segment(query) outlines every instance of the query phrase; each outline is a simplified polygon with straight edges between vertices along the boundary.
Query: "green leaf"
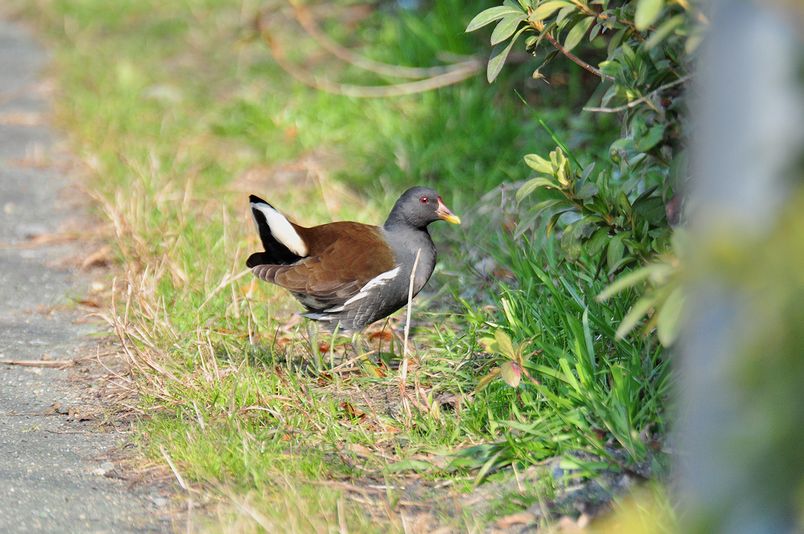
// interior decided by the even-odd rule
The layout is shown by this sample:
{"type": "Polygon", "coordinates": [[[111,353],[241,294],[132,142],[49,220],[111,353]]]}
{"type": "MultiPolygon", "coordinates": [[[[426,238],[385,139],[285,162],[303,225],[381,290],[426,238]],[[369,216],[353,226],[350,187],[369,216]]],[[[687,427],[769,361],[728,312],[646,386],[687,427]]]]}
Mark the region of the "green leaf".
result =
{"type": "Polygon", "coordinates": [[[519,316],[512,307],[512,303],[510,299],[502,298],[501,302],[503,309],[504,314],[508,323],[514,327],[517,327],[520,323],[518,319],[519,316]]]}
{"type": "Polygon", "coordinates": [[[472,487],[477,487],[484,479],[489,472],[495,467],[498,459],[501,455],[503,451],[499,449],[494,455],[489,458],[486,462],[480,469],[477,474],[472,487]]]}
{"type": "Polygon", "coordinates": [[[605,27],[601,24],[595,24],[592,29],[592,30],[589,35],[589,40],[590,42],[594,41],[596,37],[597,37],[604,28],[605,27]]]}
{"type": "Polygon", "coordinates": [[[652,196],[639,199],[633,204],[633,212],[643,220],[647,221],[653,226],[657,227],[666,225],[666,211],[664,202],[659,196],[652,196]]]}
{"type": "Polygon", "coordinates": [[[507,15],[501,19],[494,29],[491,36],[490,41],[493,46],[504,41],[510,37],[514,33],[521,22],[525,20],[525,15],[521,13],[516,14],[507,15]]]}
{"type": "Polygon", "coordinates": [[[681,322],[680,320],[683,309],[684,299],[683,291],[681,287],[677,287],[670,294],[664,302],[659,310],[656,324],[658,337],[663,346],[667,347],[673,344],[679,332],[681,322]]]}
{"type": "Polygon", "coordinates": [[[628,42],[623,42],[620,47],[624,58],[628,62],[632,63],[636,61],[636,54],[633,48],[629,46],[628,42]]]}
{"type": "Polygon", "coordinates": [[[596,163],[592,162],[585,167],[583,168],[580,179],[582,180],[586,180],[591,174],[595,167],[596,163]]]}
{"type": "Polygon", "coordinates": [[[613,97],[617,96],[620,88],[618,85],[614,84],[608,88],[601,99],[601,106],[607,106],[613,97]]]}
{"type": "Polygon", "coordinates": [[[685,15],[677,15],[667,20],[662,23],[644,44],[646,50],[651,50],[669,36],[674,30],[685,22],[685,15]]]}
{"type": "Polygon", "coordinates": [[[618,264],[622,258],[624,253],[624,246],[623,242],[624,234],[618,234],[611,238],[607,250],[607,264],[609,268],[609,271],[612,271],[614,266],[618,264]]]}
{"type": "Polygon", "coordinates": [[[602,302],[614,295],[647,279],[647,278],[662,265],[656,264],[646,266],[621,276],[595,297],[598,302],[602,302]]]}
{"type": "Polygon", "coordinates": [[[575,197],[581,200],[587,200],[591,198],[597,194],[599,190],[597,186],[593,183],[585,183],[576,188],[575,197]]]}
{"type": "Polygon", "coordinates": [[[541,173],[548,174],[553,174],[553,167],[549,161],[536,154],[529,154],[524,156],[524,160],[526,164],[534,170],[541,173]]]}
{"type": "Polygon", "coordinates": [[[565,357],[559,358],[559,364],[563,372],[563,376],[559,377],[572,386],[575,391],[579,393],[583,390],[582,389],[571,369],[568,361],[565,357]]]}
{"type": "Polygon", "coordinates": [[[519,188],[516,194],[516,198],[517,202],[521,202],[526,197],[535,191],[536,189],[544,187],[551,188],[558,188],[558,185],[548,178],[544,177],[538,177],[528,181],[519,188]]]}
{"type": "Polygon", "coordinates": [[[528,27],[523,27],[515,33],[513,37],[506,46],[499,44],[494,47],[487,65],[487,79],[489,83],[493,82],[499,74],[514,44],[519,36],[528,27]]]}
{"type": "Polygon", "coordinates": [[[583,218],[566,226],[561,239],[561,246],[564,251],[567,258],[573,261],[579,257],[583,251],[583,247],[581,241],[588,225],[583,218]]]}
{"type": "Polygon", "coordinates": [[[610,58],[622,41],[626,33],[630,29],[627,27],[619,30],[610,38],[607,48],[607,54],[610,58]]]}
{"type": "Polygon", "coordinates": [[[507,384],[513,388],[517,388],[521,380],[521,368],[515,361],[509,361],[502,364],[500,368],[502,378],[507,384]]]}
{"type": "Polygon", "coordinates": [[[704,36],[704,32],[695,28],[692,32],[687,39],[685,46],[685,52],[690,55],[694,53],[697,49],[703,40],[704,36]]]}
{"type": "Polygon", "coordinates": [[[620,210],[622,215],[630,216],[632,212],[632,207],[626,193],[621,191],[617,198],[617,206],[620,210]]]}
{"type": "Polygon", "coordinates": [[[497,329],[494,334],[495,340],[496,340],[499,353],[511,359],[515,358],[516,353],[511,339],[506,332],[501,329],[497,329]]]}
{"type": "Polygon", "coordinates": [[[523,217],[517,222],[514,237],[517,240],[528,231],[532,231],[535,227],[538,221],[542,218],[542,214],[533,210],[529,210],[529,213],[523,217]]]}
{"type": "Polygon", "coordinates": [[[609,242],[609,230],[607,227],[603,227],[596,230],[590,239],[586,243],[586,248],[592,256],[595,256],[602,252],[609,242]]]}
{"type": "Polygon", "coordinates": [[[664,6],[664,0],[639,0],[636,9],[634,24],[638,30],[643,31],[652,25],[658,18],[664,6]]]}
{"type": "Polygon", "coordinates": [[[574,176],[571,172],[568,161],[567,159],[562,157],[560,161],[556,172],[556,176],[559,183],[563,186],[568,186],[573,182],[574,176]]]}
{"type": "Polygon", "coordinates": [[[576,12],[576,5],[572,5],[561,9],[561,10],[555,20],[557,24],[561,24],[568,16],[576,12]]]}
{"type": "Polygon", "coordinates": [[[491,337],[484,337],[479,339],[479,343],[484,347],[484,352],[491,354],[495,354],[499,352],[497,344],[495,339],[491,337]]]}
{"type": "Polygon", "coordinates": [[[648,131],[637,143],[637,149],[641,152],[647,152],[658,144],[663,138],[666,124],[662,123],[661,124],[657,124],[651,127],[648,131]]]}
{"type": "Polygon", "coordinates": [[[574,25],[572,29],[569,32],[563,44],[566,50],[570,51],[578,45],[594,21],[596,17],[586,17],[574,25]]]}
{"type": "MultiPolygon", "coordinates": [[[[530,7],[530,0],[517,0],[518,5],[520,6],[523,11],[527,11],[530,7]]],[[[513,4],[513,2],[504,2],[504,4],[510,3],[513,4]]]]}
{"type": "Polygon", "coordinates": [[[495,367],[486,375],[479,380],[477,385],[475,389],[475,393],[476,392],[482,391],[493,379],[499,375],[501,371],[500,367],[495,367]]]}
{"type": "Polygon", "coordinates": [[[543,20],[549,17],[556,11],[564,7],[574,7],[571,2],[563,0],[553,0],[541,4],[531,13],[529,18],[532,20],[543,20]]]}
{"type": "Polygon", "coordinates": [[[562,215],[567,212],[573,210],[570,208],[561,210],[551,215],[545,227],[545,233],[548,238],[553,232],[555,226],[562,215]]]}
{"type": "Polygon", "coordinates": [[[636,325],[643,316],[654,306],[655,294],[649,294],[644,296],[633,305],[620,324],[616,332],[616,338],[619,340],[623,339],[636,325]]]}
{"type": "Polygon", "coordinates": [[[567,202],[561,199],[547,199],[532,206],[531,211],[537,212],[544,211],[555,206],[563,204],[566,206],[567,202]]]}
{"type": "Polygon", "coordinates": [[[509,6],[495,6],[481,12],[471,20],[465,31],[470,32],[474,31],[500,19],[508,15],[518,14],[523,15],[522,11],[516,8],[509,6]]]}
{"type": "Polygon", "coordinates": [[[584,336],[584,340],[586,344],[586,350],[592,369],[596,369],[597,365],[595,352],[591,329],[589,322],[588,307],[584,309],[582,317],[582,324],[584,336]]]}
{"type": "Polygon", "coordinates": [[[636,258],[631,255],[625,255],[625,256],[612,266],[611,266],[607,272],[608,275],[611,275],[619,271],[628,265],[635,262],[636,258]]]}

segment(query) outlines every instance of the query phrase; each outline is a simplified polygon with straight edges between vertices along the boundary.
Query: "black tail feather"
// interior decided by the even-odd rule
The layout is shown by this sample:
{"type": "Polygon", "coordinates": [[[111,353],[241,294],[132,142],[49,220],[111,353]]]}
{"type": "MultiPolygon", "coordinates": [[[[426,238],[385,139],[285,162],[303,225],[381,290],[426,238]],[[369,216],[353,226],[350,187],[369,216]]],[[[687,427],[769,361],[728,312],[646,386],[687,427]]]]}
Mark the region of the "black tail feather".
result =
{"type": "Polygon", "coordinates": [[[258,265],[269,264],[275,264],[276,262],[272,261],[272,256],[265,252],[258,252],[250,255],[246,261],[246,265],[248,268],[252,268],[258,265]]]}

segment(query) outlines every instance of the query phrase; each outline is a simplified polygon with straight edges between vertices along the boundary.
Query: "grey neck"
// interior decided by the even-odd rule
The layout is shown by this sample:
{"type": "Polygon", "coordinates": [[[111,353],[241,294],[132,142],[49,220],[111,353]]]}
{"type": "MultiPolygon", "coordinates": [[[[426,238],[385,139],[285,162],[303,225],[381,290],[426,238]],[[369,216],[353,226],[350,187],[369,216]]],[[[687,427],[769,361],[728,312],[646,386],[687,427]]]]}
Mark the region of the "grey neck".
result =
{"type": "Polygon", "coordinates": [[[421,226],[418,226],[410,222],[404,215],[401,208],[398,206],[394,206],[383,226],[386,231],[416,230],[425,231],[429,222],[421,226]]]}

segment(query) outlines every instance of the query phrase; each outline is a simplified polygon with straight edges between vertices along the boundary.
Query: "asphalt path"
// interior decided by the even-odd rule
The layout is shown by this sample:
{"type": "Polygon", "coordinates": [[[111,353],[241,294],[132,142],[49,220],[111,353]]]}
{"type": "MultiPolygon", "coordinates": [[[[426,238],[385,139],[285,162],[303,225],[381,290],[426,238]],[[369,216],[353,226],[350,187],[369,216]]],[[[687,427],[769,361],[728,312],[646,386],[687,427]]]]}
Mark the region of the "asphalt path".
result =
{"type": "MultiPolygon", "coordinates": [[[[98,345],[91,335],[102,326],[82,320],[86,313],[71,303],[87,293],[92,280],[65,260],[85,253],[82,242],[38,241],[36,236],[60,236],[75,215],[76,204],[68,199],[76,181],[58,164],[61,140],[47,122],[51,103],[41,75],[49,57],[28,31],[13,22],[0,20],[0,360],[28,361],[72,360],[92,353],[98,345]]],[[[96,420],[84,421],[74,415],[82,410],[98,412],[97,406],[89,406],[94,385],[77,376],[75,368],[30,367],[0,363],[0,532],[170,532],[168,497],[146,483],[129,481],[115,459],[127,435],[103,430],[96,420]]]]}

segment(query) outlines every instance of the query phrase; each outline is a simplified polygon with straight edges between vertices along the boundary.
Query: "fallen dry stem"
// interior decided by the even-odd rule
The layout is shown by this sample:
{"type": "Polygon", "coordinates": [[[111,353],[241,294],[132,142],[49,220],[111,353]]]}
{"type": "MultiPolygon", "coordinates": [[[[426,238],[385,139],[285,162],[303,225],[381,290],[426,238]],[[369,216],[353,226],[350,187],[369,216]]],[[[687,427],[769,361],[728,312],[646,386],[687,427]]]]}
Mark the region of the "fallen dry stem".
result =
{"type": "Polygon", "coordinates": [[[188,487],[181,475],[178,471],[172,459],[168,453],[164,446],[160,445],[160,451],[165,460],[173,473],[177,481],[182,489],[189,492],[190,490],[189,485],[188,487]]]}
{"type": "Polygon", "coordinates": [[[0,364],[16,366],[29,367],[52,368],[61,369],[74,366],[77,362],[74,360],[8,360],[4,359],[0,360],[0,364]]]}
{"type": "Polygon", "coordinates": [[[318,26],[308,8],[291,0],[294,16],[308,35],[326,50],[339,59],[361,69],[383,76],[413,79],[429,78],[440,75],[460,66],[471,66],[476,68],[481,62],[476,58],[472,58],[449,65],[423,68],[389,64],[376,61],[354,53],[328,37],[318,26]]]}
{"type": "Polygon", "coordinates": [[[421,249],[417,249],[409,281],[407,306],[406,311],[406,322],[404,330],[403,353],[403,358],[400,373],[400,385],[399,385],[403,408],[409,420],[411,414],[407,394],[407,378],[409,362],[408,360],[409,344],[409,333],[412,311],[413,288],[415,280],[415,276],[420,256],[421,249]]]}
{"type": "Polygon", "coordinates": [[[73,232],[68,233],[40,234],[32,236],[25,241],[13,243],[0,243],[0,249],[28,249],[51,245],[60,244],[71,242],[81,239],[86,239],[88,234],[73,232]]]}
{"type": "Polygon", "coordinates": [[[309,72],[295,65],[287,57],[282,47],[277,40],[271,37],[268,33],[261,15],[257,25],[262,39],[266,44],[273,58],[280,67],[299,82],[318,90],[338,95],[359,98],[384,98],[416,94],[430,91],[459,83],[477,74],[481,66],[479,62],[466,62],[456,64],[441,74],[436,75],[420,80],[395,84],[372,86],[363,86],[337,83],[330,80],[316,77],[309,72]]]}

